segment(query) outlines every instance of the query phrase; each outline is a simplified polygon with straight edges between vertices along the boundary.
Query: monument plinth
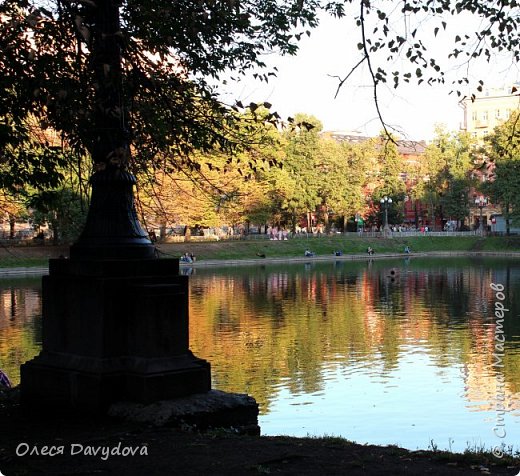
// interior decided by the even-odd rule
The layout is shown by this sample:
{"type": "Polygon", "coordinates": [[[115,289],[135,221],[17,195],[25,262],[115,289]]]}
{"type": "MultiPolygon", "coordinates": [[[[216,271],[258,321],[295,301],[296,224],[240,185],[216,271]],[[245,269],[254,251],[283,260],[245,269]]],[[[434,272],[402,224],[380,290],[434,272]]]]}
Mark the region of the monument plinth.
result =
{"type": "Polygon", "coordinates": [[[21,367],[21,392],[22,404],[32,406],[46,406],[103,412],[115,401],[130,401],[148,403],[211,390],[210,364],[189,352],[188,305],[188,277],[178,275],[178,261],[169,259],[109,260],[50,260],[50,275],[43,277],[43,346],[41,354],[21,367]]]}

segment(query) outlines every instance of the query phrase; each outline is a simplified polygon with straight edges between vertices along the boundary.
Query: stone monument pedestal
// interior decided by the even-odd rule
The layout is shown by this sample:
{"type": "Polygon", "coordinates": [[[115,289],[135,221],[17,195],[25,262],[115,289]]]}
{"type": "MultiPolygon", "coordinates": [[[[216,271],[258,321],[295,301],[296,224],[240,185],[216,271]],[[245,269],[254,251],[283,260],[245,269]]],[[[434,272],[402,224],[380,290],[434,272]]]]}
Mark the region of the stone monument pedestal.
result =
{"type": "Polygon", "coordinates": [[[194,356],[189,350],[188,277],[179,275],[178,259],[73,259],[50,260],[49,275],[43,278],[43,344],[41,354],[21,366],[21,404],[27,407],[63,409],[105,413],[112,404],[119,401],[130,401],[144,404],[209,391],[211,387],[210,366],[208,362],[194,356]]]}

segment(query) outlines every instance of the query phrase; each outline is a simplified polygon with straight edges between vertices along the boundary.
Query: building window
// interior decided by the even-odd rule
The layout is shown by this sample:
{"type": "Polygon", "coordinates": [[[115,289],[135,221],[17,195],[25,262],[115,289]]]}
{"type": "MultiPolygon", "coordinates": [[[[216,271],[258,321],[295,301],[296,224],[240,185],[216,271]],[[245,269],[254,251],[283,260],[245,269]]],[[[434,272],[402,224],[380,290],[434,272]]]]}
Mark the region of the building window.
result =
{"type": "Polygon", "coordinates": [[[501,116],[501,112],[500,109],[497,109],[495,113],[495,116],[498,120],[501,116]]]}
{"type": "Polygon", "coordinates": [[[488,111],[483,111],[482,117],[482,121],[485,122],[489,121],[488,120],[488,111]]]}
{"type": "Polygon", "coordinates": [[[472,113],[472,120],[475,121],[477,120],[477,113],[478,112],[474,111],[472,113]]]}
{"type": "Polygon", "coordinates": [[[509,119],[511,115],[511,111],[512,113],[511,109],[507,109],[506,114],[506,119],[509,119]]]}

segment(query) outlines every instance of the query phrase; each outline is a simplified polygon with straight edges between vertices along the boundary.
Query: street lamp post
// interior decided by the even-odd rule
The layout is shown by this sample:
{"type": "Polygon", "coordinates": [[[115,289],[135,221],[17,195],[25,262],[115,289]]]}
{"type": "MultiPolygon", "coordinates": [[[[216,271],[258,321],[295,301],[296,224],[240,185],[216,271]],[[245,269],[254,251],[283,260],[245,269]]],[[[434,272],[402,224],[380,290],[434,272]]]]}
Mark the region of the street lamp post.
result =
{"type": "Polygon", "coordinates": [[[189,347],[188,277],[179,274],[179,262],[175,259],[157,259],[154,246],[138,219],[133,196],[135,178],[127,169],[130,153],[130,135],[125,126],[122,84],[122,47],[120,20],[121,0],[86,2],[85,8],[92,37],[90,66],[96,82],[90,128],[86,130],[86,141],[96,169],[91,179],[92,193],[86,224],[80,237],[70,249],[70,259],[50,259],[49,274],[43,277],[43,329],[42,352],[20,367],[20,399],[23,406],[36,409],[51,408],[105,414],[110,405],[119,401],[147,403],[211,391],[211,374],[209,362],[194,356],[189,347]]]}
{"type": "Polygon", "coordinates": [[[475,198],[475,205],[479,208],[480,212],[479,229],[479,234],[482,235],[484,234],[483,215],[483,209],[486,205],[487,207],[488,202],[487,198],[483,196],[480,196],[475,198]]]}
{"type": "Polygon", "coordinates": [[[388,208],[391,203],[392,203],[392,199],[390,197],[384,196],[380,201],[381,205],[384,207],[385,213],[384,224],[384,228],[385,232],[388,232],[389,228],[388,221],[388,208]]]}

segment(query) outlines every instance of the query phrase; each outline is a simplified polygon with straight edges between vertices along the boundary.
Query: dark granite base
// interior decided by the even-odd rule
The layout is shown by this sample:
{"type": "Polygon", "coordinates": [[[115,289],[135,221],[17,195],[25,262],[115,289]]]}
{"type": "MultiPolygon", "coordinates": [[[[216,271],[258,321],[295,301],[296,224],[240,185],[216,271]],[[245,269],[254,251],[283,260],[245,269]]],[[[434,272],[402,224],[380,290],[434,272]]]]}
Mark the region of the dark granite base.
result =
{"type": "Polygon", "coordinates": [[[178,260],[155,259],[145,260],[72,260],[50,260],[50,275],[43,278],[43,343],[41,353],[21,367],[21,403],[28,408],[52,408],[104,413],[111,403],[124,400],[146,403],[209,391],[211,387],[210,364],[194,356],[189,349],[189,334],[188,277],[178,275],[178,260]]]}
{"type": "Polygon", "coordinates": [[[107,359],[96,359],[80,356],[47,353],[43,353],[21,366],[21,402],[24,407],[37,409],[50,408],[55,410],[72,411],[76,410],[93,413],[104,413],[113,402],[124,400],[147,403],[162,399],[209,391],[211,387],[210,367],[209,363],[190,354],[168,359],[117,358],[107,359]]]}

